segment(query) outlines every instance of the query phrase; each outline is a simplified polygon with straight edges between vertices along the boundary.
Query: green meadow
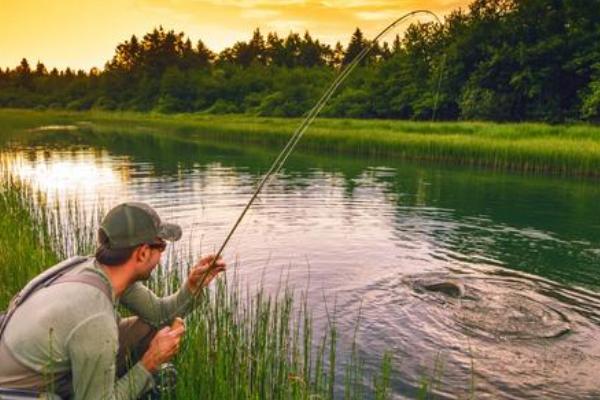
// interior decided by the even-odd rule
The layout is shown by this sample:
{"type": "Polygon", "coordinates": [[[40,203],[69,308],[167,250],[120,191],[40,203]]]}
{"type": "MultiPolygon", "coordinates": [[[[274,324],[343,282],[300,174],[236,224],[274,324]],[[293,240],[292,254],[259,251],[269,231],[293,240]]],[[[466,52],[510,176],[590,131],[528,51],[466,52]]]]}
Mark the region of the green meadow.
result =
{"type": "MultiPolygon", "coordinates": [[[[552,125],[537,123],[512,123],[502,124],[482,122],[425,122],[378,120],[330,119],[316,119],[297,147],[301,151],[429,161],[517,172],[566,176],[600,176],[600,127],[588,124],[552,125]]],[[[4,128],[0,134],[0,141],[35,133],[34,128],[47,125],[75,125],[80,129],[98,132],[147,133],[169,136],[191,141],[216,140],[233,144],[253,144],[263,146],[283,146],[300,123],[300,119],[269,118],[238,115],[181,114],[173,115],[134,113],[0,110],[0,119],[4,128]]]]}

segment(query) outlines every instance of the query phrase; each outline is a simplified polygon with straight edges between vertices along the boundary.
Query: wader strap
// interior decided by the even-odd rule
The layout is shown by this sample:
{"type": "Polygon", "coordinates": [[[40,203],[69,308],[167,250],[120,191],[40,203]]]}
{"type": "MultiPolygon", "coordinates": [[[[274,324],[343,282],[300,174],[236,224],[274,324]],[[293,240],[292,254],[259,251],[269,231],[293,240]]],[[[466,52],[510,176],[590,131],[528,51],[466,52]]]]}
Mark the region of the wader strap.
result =
{"type": "Polygon", "coordinates": [[[62,276],[53,282],[52,285],[64,283],[69,283],[74,282],[86,284],[97,288],[112,302],[112,290],[110,286],[97,274],[91,271],[83,271],[82,273],[65,275],[62,276]]]}
{"type": "Polygon", "coordinates": [[[54,281],[62,276],[67,272],[71,270],[76,266],[88,260],[90,257],[75,256],[60,263],[44,271],[30,281],[11,301],[8,308],[2,318],[0,318],[0,339],[1,339],[7,325],[17,308],[34,293],[41,288],[51,285],[54,281]]]}

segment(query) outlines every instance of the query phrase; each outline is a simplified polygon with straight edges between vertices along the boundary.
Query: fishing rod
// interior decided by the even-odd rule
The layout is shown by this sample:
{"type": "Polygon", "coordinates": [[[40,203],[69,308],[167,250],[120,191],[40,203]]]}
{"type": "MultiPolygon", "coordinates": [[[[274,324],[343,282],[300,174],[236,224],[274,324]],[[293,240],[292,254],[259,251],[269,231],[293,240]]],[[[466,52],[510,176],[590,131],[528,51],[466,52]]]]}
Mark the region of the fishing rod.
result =
{"type": "MultiPolygon", "coordinates": [[[[441,21],[436,14],[428,10],[416,10],[405,14],[391,23],[374,38],[369,45],[364,48],[355,57],[340,73],[334,80],[306,116],[274,161],[257,186],[250,199],[235,222],[212,261],[210,266],[202,277],[199,287],[202,288],[205,280],[209,273],[212,271],[226,246],[241,222],[265,185],[269,182],[273,175],[279,172],[290,155],[308,128],[316,118],[320,112],[336,90],[363,59],[368,55],[380,38],[384,36],[391,30],[404,20],[417,14],[425,14],[431,16],[441,25],[441,21]]],[[[437,95],[436,95],[434,107],[437,107],[437,95]]],[[[440,71],[440,84],[442,75],[440,71]]]]}

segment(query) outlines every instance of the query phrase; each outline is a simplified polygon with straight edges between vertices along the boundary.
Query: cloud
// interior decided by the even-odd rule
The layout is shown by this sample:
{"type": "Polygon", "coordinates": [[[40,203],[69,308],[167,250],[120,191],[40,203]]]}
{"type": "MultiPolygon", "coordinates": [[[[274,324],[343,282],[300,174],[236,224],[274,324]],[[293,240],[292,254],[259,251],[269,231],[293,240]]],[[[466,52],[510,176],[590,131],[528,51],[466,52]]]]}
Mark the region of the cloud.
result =
{"type": "MultiPolygon", "coordinates": [[[[442,15],[460,6],[465,6],[471,0],[245,0],[137,0],[141,7],[150,8],[159,8],[175,20],[182,21],[185,33],[201,35],[201,39],[215,50],[232,45],[229,41],[235,32],[240,32],[240,36],[235,40],[247,40],[256,27],[264,31],[275,31],[283,36],[292,31],[301,33],[308,29],[314,37],[331,44],[340,41],[345,44],[356,27],[361,27],[367,38],[374,36],[389,22],[411,10],[420,9],[429,9],[442,15]]],[[[428,16],[419,16],[411,21],[432,20],[428,16]]],[[[164,22],[165,28],[170,26],[164,22]]]]}
{"type": "Polygon", "coordinates": [[[391,20],[399,14],[397,11],[360,11],[355,14],[357,18],[363,20],[368,21],[391,20]]]}
{"type": "Polygon", "coordinates": [[[250,19],[271,19],[281,14],[280,11],[267,9],[247,9],[242,12],[241,15],[243,18],[250,19]]]}
{"type": "Polygon", "coordinates": [[[301,32],[307,29],[308,24],[307,21],[301,20],[277,20],[275,21],[271,21],[266,24],[270,31],[274,30],[280,33],[291,32],[289,31],[297,32],[301,32]]]}

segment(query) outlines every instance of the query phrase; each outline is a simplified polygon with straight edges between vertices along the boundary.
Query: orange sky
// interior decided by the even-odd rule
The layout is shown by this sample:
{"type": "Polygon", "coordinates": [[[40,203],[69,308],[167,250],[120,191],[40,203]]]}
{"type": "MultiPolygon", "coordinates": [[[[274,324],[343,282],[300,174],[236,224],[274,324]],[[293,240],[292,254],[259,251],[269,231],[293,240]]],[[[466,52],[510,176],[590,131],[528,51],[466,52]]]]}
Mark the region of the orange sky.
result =
{"type": "Polygon", "coordinates": [[[389,22],[406,12],[416,9],[428,9],[441,15],[459,7],[465,8],[470,0],[230,0],[0,0],[0,66],[13,68],[24,56],[33,64],[40,59],[48,67],[89,69],[93,66],[102,67],[112,55],[116,45],[134,34],[141,36],[160,23],[166,28],[185,32],[194,41],[201,38],[213,51],[218,51],[238,40],[247,40],[256,26],[265,32],[276,31],[285,36],[290,30],[301,32],[308,29],[314,37],[331,44],[339,39],[345,45],[355,27],[360,26],[368,37],[372,37],[389,22]]]}

